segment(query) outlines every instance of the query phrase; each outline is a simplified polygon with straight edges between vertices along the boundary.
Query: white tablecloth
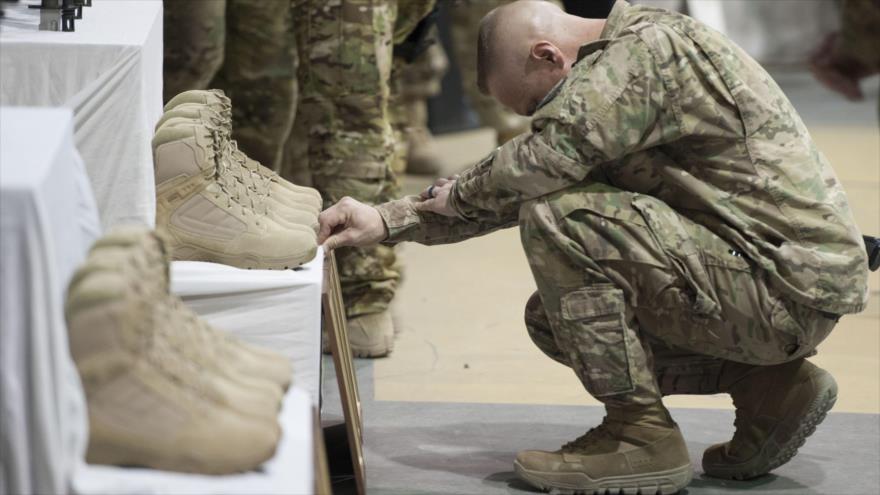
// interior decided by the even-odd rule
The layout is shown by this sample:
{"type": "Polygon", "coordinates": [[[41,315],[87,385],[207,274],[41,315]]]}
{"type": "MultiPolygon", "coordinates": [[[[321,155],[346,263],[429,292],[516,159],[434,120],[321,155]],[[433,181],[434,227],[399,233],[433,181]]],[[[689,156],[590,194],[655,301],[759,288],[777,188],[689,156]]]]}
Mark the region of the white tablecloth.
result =
{"type": "Polygon", "coordinates": [[[81,385],[69,352],[63,309],[64,295],[69,278],[100,231],[97,213],[82,162],[74,146],[72,113],[64,109],[28,109],[0,107],[0,246],[0,322],[0,408],[0,493],[65,493],[76,458],[82,458],[87,438],[87,421],[81,385]]]}
{"type": "Polygon", "coordinates": [[[76,144],[84,160],[105,229],[115,224],[136,222],[154,226],[155,210],[155,190],[150,143],[155,125],[162,113],[162,0],[93,0],[93,7],[84,9],[83,19],[76,21],[76,32],[57,32],[37,31],[39,12],[25,7],[39,1],[29,0],[18,4],[4,3],[3,7],[10,19],[0,20],[0,105],[66,107],[73,110],[76,144]]]}
{"type": "Polygon", "coordinates": [[[274,457],[262,466],[260,471],[234,475],[214,476],[188,474],[142,469],[95,465],[85,465],[77,472],[73,485],[76,493],[88,495],[159,494],[188,495],[239,494],[271,494],[304,495],[314,493],[314,456],[313,409],[309,393],[295,386],[288,391],[280,417],[283,435],[274,457]]]}
{"type": "Polygon", "coordinates": [[[171,267],[172,291],[213,326],[251,343],[266,346],[290,358],[294,369],[294,382],[309,393],[315,406],[319,404],[321,359],[321,289],[323,281],[323,254],[320,249],[314,260],[294,271],[245,270],[218,264],[199,262],[173,262],[171,267]]]}

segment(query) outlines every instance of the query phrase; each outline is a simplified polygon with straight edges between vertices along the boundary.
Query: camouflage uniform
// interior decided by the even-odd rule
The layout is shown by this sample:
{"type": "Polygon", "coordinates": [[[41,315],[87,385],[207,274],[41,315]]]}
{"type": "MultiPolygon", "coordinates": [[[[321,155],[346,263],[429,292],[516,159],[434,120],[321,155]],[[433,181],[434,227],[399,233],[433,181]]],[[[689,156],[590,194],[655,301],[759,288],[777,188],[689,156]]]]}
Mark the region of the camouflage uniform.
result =
{"type": "MultiPolygon", "coordinates": [[[[328,205],[348,196],[372,204],[387,201],[393,194],[396,182],[391,166],[394,149],[394,139],[388,113],[389,87],[393,42],[402,41],[434,4],[429,1],[399,0],[294,0],[295,29],[300,56],[299,82],[302,93],[298,110],[302,121],[295,124],[306,132],[307,153],[312,185],[320,191],[328,205]],[[402,21],[397,22],[399,7],[402,21]]],[[[385,311],[392,298],[399,278],[392,248],[385,246],[367,248],[344,248],[337,251],[344,300],[349,317],[385,311]]]]}
{"type": "Polygon", "coordinates": [[[452,9],[451,37],[453,53],[461,75],[461,83],[472,107],[479,117],[481,124],[495,129],[499,136],[499,143],[522,132],[528,130],[529,122],[527,118],[518,115],[505,107],[491,97],[480,92],[477,86],[476,61],[476,53],[478,42],[479,23],[484,16],[495,8],[511,2],[513,0],[457,0],[452,9]]]}
{"type": "Polygon", "coordinates": [[[452,242],[517,224],[539,291],[527,305],[526,324],[535,342],[550,356],[572,367],[590,394],[609,404],[649,404],[665,393],[716,393],[718,372],[723,359],[758,365],[780,363],[811,354],[832,329],[839,315],[862,311],[867,301],[867,264],[863,245],[841,184],[782,91],[756,62],[723,36],[686,16],[617,2],[598,41],[583,46],[570,74],[549,93],[533,117],[532,133],[516,137],[459,177],[449,199],[459,216],[453,219],[415,211],[412,197],[378,206],[389,230],[389,243],[411,240],[428,244],[452,242]]]}
{"type": "Polygon", "coordinates": [[[232,114],[234,136],[245,153],[271,168],[276,168],[280,162],[282,149],[292,126],[296,101],[296,49],[292,29],[291,4],[287,1],[243,0],[179,0],[165,2],[165,59],[164,72],[166,100],[187,89],[222,88],[233,101],[232,114]]]}

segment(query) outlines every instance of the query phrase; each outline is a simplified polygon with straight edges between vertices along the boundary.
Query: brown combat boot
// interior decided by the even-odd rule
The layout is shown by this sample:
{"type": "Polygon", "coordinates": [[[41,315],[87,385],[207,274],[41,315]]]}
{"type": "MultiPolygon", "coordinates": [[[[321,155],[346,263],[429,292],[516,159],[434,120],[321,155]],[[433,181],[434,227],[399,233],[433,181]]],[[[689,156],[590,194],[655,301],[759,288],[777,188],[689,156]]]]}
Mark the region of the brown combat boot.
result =
{"type": "Polygon", "coordinates": [[[607,406],[607,416],[600,425],[554,452],[530,450],[520,452],[514,463],[516,473],[521,478],[537,488],[559,494],[571,494],[616,493],[669,494],[677,492],[688,484],[692,477],[692,469],[684,439],[661,402],[648,406],[632,406],[624,408],[607,406]]]}
{"type": "Polygon", "coordinates": [[[730,393],[736,408],[735,433],[730,441],[709,447],[704,453],[702,463],[705,473],[714,477],[743,480],[761,476],[789,461],[834,405],[837,397],[837,385],[831,374],[802,358],[785,364],[770,366],[755,366],[726,362],[721,377],[721,390],[730,393]]]}

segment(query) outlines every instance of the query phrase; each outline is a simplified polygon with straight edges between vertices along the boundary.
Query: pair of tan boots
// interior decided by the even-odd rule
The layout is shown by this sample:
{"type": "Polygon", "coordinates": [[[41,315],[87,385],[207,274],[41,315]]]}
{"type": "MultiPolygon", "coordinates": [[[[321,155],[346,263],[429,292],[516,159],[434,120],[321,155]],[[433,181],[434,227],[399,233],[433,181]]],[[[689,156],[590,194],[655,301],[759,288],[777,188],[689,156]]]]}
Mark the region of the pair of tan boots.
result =
{"type": "Polygon", "coordinates": [[[156,469],[217,474],[252,470],[273,456],[281,431],[277,418],[284,390],[291,384],[292,370],[289,360],[273,352],[240,342],[211,328],[169,292],[169,255],[162,237],[138,226],[115,230],[97,242],[69,285],[66,308],[70,347],[85,390],[89,414],[90,432],[87,460],[91,463],[145,466],[156,469]]]}
{"type": "Polygon", "coordinates": [[[192,90],[177,95],[168,102],[152,141],[157,197],[157,229],[169,239],[175,259],[214,262],[242,268],[265,269],[281,269],[294,268],[313,259],[317,249],[316,235],[322,200],[317,190],[292,184],[243,153],[232,138],[231,101],[220,90],[192,90]]]}

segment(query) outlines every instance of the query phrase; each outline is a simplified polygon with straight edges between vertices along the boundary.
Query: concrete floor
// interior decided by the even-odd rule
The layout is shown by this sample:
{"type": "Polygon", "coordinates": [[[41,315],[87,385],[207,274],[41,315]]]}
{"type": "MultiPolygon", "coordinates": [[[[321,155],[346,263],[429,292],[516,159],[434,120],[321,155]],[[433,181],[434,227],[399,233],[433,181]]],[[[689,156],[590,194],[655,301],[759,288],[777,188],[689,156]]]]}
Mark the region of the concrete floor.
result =
{"type": "MultiPolygon", "coordinates": [[[[365,426],[369,494],[458,493],[464,494],[531,493],[530,488],[513,477],[512,460],[518,450],[529,448],[554,449],[598,423],[604,413],[568,369],[545,357],[531,342],[522,323],[523,304],[535,288],[515,228],[455,245],[432,247],[404,245],[400,255],[406,268],[405,279],[394,308],[399,333],[395,351],[389,358],[358,362],[365,426]]],[[[666,401],[687,439],[695,467],[696,476],[687,494],[748,493],[876,494],[880,485],[880,280],[876,272],[870,280],[872,302],[865,313],[845,317],[820,349],[814,361],[834,374],[840,386],[840,397],[833,412],[796,458],[772,475],[750,482],[726,482],[703,477],[699,465],[702,450],[710,444],[728,439],[733,430],[731,402],[728,396],[674,397],[666,401]]],[[[865,233],[880,234],[880,136],[877,125],[877,80],[870,82],[871,102],[850,104],[818,87],[807,74],[787,73],[775,76],[800,111],[822,151],[829,157],[847,190],[857,221],[865,233]]],[[[487,130],[438,137],[449,173],[474,162],[494,147],[494,134],[487,130]]],[[[325,366],[325,418],[338,416],[331,367],[325,366]]],[[[406,178],[406,189],[416,192],[430,182],[428,178],[406,178]]]]}

